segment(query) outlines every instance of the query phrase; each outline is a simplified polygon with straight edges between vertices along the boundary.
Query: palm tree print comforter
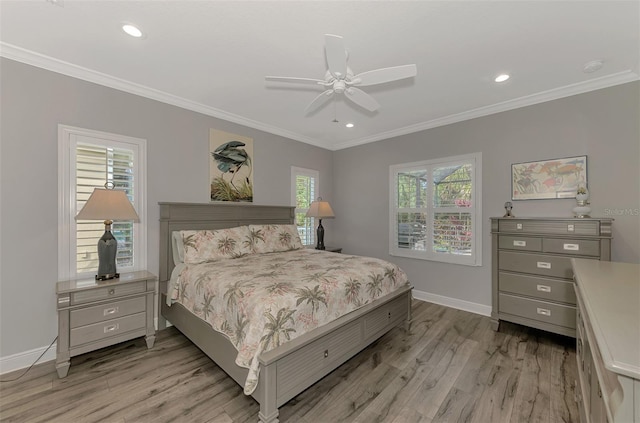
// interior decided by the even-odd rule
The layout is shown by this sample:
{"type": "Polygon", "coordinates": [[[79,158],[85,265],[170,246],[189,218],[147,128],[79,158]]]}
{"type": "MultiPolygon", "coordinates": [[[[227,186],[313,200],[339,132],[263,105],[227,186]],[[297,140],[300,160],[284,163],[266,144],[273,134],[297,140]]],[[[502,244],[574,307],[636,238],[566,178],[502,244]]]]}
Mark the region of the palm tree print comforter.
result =
{"type": "Polygon", "coordinates": [[[250,395],[257,387],[259,372],[259,357],[261,353],[275,348],[284,343],[365,305],[407,284],[407,276],[400,268],[389,262],[379,259],[305,249],[291,251],[249,255],[244,257],[197,264],[185,265],[174,284],[170,293],[172,300],[179,302],[218,331],[226,335],[238,351],[235,363],[250,370],[244,386],[245,394],[250,395]]]}

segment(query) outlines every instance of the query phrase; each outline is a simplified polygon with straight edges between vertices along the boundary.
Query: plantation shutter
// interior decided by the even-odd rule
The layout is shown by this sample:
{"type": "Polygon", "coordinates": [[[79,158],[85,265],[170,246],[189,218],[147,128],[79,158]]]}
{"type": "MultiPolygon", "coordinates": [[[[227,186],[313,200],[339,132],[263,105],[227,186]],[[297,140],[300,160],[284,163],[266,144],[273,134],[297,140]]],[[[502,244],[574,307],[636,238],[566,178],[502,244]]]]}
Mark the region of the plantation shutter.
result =
{"type": "MultiPolygon", "coordinates": [[[[95,188],[104,188],[106,182],[112,182],[115,189],[123,190],[135,208],[134,197],[134,151],[128,149],[116,148],[87,144],[78,142],[76,149],[76,209],[74,215],[80,211],[95,188]]],[[[105,228],[103,221],[76,221],[76,269],[77,273],[93,272],[98,267],[97,242],[104,232],[105,228]]],[[[118,242],[118,251],[116,259],[116,264],[118,269],[134,267],[134,245],[133,236],[134,226],[133,221],[115,221],[112,226],[112,233],[118,242]]]]}
{"type": "Polygon", "coordinates": [[[295,209],[296,222],[302,243],[305,245],[311,245],[315,243],[314,230],[314,218],[306,217],[306,214],[311,204],[314,200],[315,192],[316,178],[309,175],[298,174],[295,179],[296,199],[296,211],[295,209]]]}

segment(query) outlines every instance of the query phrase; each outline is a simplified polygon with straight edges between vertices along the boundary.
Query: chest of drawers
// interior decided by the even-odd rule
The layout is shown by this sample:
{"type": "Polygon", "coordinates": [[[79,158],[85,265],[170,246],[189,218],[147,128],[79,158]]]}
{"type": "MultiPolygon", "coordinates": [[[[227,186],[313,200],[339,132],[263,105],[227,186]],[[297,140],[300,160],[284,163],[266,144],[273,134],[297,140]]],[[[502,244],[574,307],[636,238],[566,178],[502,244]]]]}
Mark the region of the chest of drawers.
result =
{"type": "Polygon", "coordinates": [[[56,366],[59,377],[65,377],[68,373],[71,357],[121,342],[145,335],[148,348],[152,348],[155,338],[155,331],[153,322],[155,285],[156,277],[147,271],[139,271],[128,273],[121,273],[120,278],[107,281],[97,281],[93,279],[62,281],[57,283],[58,319],[58,336],[56,366]]]}
{"type": "Polygon", "coordinates": [[[572,257],[610,261],[612,219],[540,218],[492,218],[492,322],[494,330],[498,330],[500,319],[572,337],[576,337],[576,298],[573,282],[572,257]]]}

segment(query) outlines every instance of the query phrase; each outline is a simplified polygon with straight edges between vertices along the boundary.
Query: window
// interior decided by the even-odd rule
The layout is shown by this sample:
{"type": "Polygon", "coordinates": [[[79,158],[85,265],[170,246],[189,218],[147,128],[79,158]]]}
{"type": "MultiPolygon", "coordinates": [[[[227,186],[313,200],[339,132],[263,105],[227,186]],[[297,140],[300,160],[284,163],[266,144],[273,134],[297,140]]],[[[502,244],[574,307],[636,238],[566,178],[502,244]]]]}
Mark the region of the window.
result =
{"type": "Polygon", "coordinates": [[[470,265],[481,265],[481,152],[475,154],[390,166],[390,255],[470,265]]]}
{"type": "Polygon", "coordinates": [[[292,167],[292,205],[295,205],[295,219],[299,234],[303,245],[314,245],[315,239],[314,218],[305,217],[311,203],[318,197],[319,186],[319,175],[318,171],[296,167],[292,167]]]}
{"type": "Polygon", "coordinates": [[[60,224],[59,245],[59,278],[65,278],[90,276],[96,273],[98,267],[97,244],[105,229],[103,221],[76,221],[75,217],[82,208],[95,188],[103,188],[106,182],[112,182],[115,189],[124,190],[140,217],[140,222],[115,221],[112,226],[112,232],[118,243],[116,262],[119,273],[146,268],[146,235],[144,159],[146,155],[146,141],[144,140],[59,125],[59,192],[59,220],[60,224]]]}

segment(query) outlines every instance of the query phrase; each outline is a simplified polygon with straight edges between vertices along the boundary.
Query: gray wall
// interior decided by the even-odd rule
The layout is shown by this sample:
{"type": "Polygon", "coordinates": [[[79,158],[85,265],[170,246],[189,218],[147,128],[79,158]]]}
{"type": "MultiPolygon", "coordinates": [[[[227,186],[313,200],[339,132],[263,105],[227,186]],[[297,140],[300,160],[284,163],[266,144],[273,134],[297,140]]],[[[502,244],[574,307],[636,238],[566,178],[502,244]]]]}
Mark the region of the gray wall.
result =
{"type": "MultiPolygon", "coordinates": [[[[57,279],[57,216],[58,194],[57,127],[62,124],[147,139],[147,178],[148,270],[158,274],[158,201],[208,202],[209,129],[214,128],[254,138],[255,172],[255,204],[289,205],[291,201],[290,186],[290,169],[292,165],[319,170],[322,197],[332,201],[332,152],[305,144],[151,100],[12,61],[3,58],[0,62],[1,111],[0,188],[0,358],[48,345],[56,335],[55,286],[57,279]]],[[[332,228],[327,224],[327,238],[331,237],[332,228]]]]}
{"type": "MultiPolygon", "coordinates": [[[[55,285],[57,278],[57,124],[63,124],[147,139],[148,269],[158,272],[158,201],[206,202],[208,193],[208,132],[211,127],[252,137],[255,151],[255,203],[281,205],[290,203],[290,169],[291,165],[320,170],[321,195],[333,205],[337,218],[324,222],[327,244],[342,246],[346,252],[391,259],[403,267],[419,290],[490,306],[489,217],[503,214],[502,204],[510,198],[510,163],[587,154],[589,158],[589,186],[592,196],[593,215],[604,216],[606,210],[640,209],[640,138],[638,126],[640,83],[628,84],[349,149],[332,152],[214,118],[19,63],[2,58],[0,62],[0,235],[0,358],[48,345],[56,334],[55,285]],[[388,256],[389,165],[474,152],[483,153],[483,267],[471,267],[392,257],[388,256]]],[[[613,260],[640,262],[640,216],[630,214],[614,216],[613,260]]],[[[574,200],[514,202],[517,216],[570,216],[574,200]]]]}
{"type": "MultiPolygon", "coordinates": [[[[614,218],[612,259],[617,261],[640,262],[640,145],[639,116],[640,83],[636,82],[514,110],[339,151],[334,153],[335,213],[336,244],[343,246],[346,252],[379,257],[397,262],[408,274],[417,290],[491,306],[490,230],[489,217],[502,215],[504,202],[510,200],[510,164],[521,162],[584,155],[588,155],[588,181],[591,198],[592,216],[605,217],[607,209],[627,214],[608,214],[614,218]],[[389,256],[388,254],[389,165],[471,153],[482,152],[483,250],[483,267],[471,267],[389,256]]],[[[575,199],[514,201],[514,215],[519,216],[572,216],[575,199]]]]}

